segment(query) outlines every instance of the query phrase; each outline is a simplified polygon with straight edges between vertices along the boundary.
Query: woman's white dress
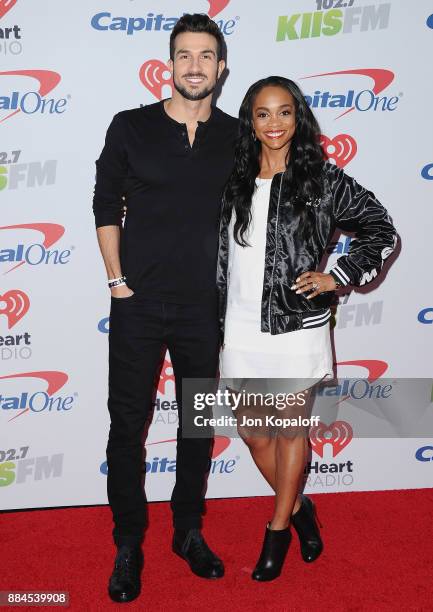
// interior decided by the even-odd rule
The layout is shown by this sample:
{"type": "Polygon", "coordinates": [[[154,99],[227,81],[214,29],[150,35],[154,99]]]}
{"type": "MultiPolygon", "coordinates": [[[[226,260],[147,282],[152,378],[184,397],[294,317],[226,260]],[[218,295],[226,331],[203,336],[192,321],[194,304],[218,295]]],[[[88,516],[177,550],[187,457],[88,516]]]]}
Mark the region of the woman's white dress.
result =
{"type": "Polygon", "coordinates": [[[300,379],[316,381],[328,375],[332,376],[333,363],[329,323],[320,327],[298,330],[277,335],[261,332],[261,306],[263,286],[267,220],[271,185],[272,179],[256,178],[257,187],[252,198],[252,220],[246,237],[250,247],[241,247],[233,239],[234,213],[229,229],[228,288],[224,346],[220,358],[220,374],[222,379],[263,379],[268,378],[297,379],[297,388],[303,385],[300,379]]]}

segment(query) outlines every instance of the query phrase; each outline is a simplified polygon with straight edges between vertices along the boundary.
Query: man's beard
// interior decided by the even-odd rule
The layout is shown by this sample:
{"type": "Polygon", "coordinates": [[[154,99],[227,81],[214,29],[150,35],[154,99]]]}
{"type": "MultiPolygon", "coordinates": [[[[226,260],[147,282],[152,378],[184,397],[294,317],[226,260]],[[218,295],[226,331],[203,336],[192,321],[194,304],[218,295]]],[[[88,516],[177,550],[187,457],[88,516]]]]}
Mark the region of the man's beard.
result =
{"type": "MultiPolygon", "coordinates": [[[[202,90],[192,92],[187,89],[182,85],[177,83],[174,74],[173,76],[173,83],[176,90],[186,99],[192,101],[196,101],[201,100],[205,98],[211,94],[215,89],[216,85],[216,81],[212,86],[206,87],[202,90]]],[[[184,75],[189,77],[196,76],[205,76],[203,75],[184,75]]]]}

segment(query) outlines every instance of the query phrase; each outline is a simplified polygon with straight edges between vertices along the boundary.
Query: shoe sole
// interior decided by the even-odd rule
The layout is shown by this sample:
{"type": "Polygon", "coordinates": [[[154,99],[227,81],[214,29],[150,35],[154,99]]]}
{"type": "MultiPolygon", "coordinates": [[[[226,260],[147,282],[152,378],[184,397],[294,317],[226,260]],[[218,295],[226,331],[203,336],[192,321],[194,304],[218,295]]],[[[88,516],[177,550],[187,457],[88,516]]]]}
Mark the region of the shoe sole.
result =
{"type": "Polygon", "coordinates": [[[138,598],[141,592],[141,590],[136,594],[132,597],[128,598],[124,598],[115,596],[112,595],[108,589],[108,594],[111,600],[117,603],[128,603],[138,598]]]}

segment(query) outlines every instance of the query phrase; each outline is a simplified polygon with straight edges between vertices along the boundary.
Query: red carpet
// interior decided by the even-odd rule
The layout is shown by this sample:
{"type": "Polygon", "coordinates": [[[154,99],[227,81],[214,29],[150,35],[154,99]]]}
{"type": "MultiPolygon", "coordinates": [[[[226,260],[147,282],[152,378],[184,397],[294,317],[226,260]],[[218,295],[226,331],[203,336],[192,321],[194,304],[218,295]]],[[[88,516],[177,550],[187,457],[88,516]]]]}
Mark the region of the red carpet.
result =
{"type": "Polygon", "coordinates": [[[1,517],[2,560],[0,578],[0,589],[66,590],[70,592],[71,609],[79,611],[103,611],[112,609],[158,611],[192,610],[196,611],[307,610],[356,611],[433,610],[433,489],[420,490],[316,495],[319,517],[323,525],[324,553],[313,565],[307,565],[301,560],[298,541],[295,533],[282,576],[272,583],[254,583],[249,575],[259,553],[266,520],[271,516],[272,498],[256,498],[209,501],[204,531],[210,544],[225,562],[226,576],[221,580],[209,582],[192,575],[183,561],[174,556],[170,549],[171,528],[169,506],[165,503],[150,504],[150,526],[144,547],[145,559],[142,595],[134,603],[121,605],[112,603],[106,594],[106,583],[112,568],[114,549],[111,543],[111,516],[108,507],[99,507],[4,513],[1,517]]]}

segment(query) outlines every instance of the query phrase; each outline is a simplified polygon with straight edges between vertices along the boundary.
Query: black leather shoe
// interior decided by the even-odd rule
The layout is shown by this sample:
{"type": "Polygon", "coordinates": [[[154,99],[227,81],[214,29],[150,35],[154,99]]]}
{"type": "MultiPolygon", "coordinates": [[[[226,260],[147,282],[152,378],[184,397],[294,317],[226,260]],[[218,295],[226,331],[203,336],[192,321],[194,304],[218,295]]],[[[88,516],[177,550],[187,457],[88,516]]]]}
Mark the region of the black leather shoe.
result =
{"type": "Polygon", "coordinates": [[[204,539],[200,530],[195,528],[188,531],[182,530],[175,530],[173,540],[173,544],[172,548],[174,552],[188,563],[192,572],[198,576],[205,578],[221,578],[224,574],[224,567],[222,562],[209,548],[204,539]]]}
{"type": "Polygon", "coordinates": [[[109,581],[108,589],[110,598],[115,602],[124,603],[132,601],[140,595],[141,585],[140,575],[143,565],[143,555],[140,547],[121,546],[118,550],[115,561],[114,569],[109,581]]]}
{"type": "Polygon", "coordinates": [[[291,540],[291,533],[289,527],[282,530],[271,530],[268,523],[266,530],[261,553],[258,561],[252,575],[253,579],[259,581],[270,581],[276,578],[280,575],[284,562],[291,540]]]}
{"type": "Polygon", "coordinates": [[[321,539],[318,525],[315,514],[315,507],[311,499],[304,495],[301,495],[301,505],[298,511],[292,515],[291,521],[299,537],[301,549],[301,553],[304,561],[308,563],[315,561],[320,555],[323,549],[323,543],[321,539]]]}

